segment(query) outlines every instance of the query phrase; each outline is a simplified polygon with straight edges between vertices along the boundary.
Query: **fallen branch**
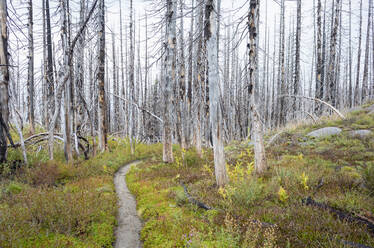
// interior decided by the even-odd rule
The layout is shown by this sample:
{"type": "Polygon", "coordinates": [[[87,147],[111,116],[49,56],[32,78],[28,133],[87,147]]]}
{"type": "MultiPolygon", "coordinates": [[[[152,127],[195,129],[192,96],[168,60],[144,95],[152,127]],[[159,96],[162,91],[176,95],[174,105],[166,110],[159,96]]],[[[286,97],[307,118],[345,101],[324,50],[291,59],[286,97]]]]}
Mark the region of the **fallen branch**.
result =
{"type": "Polygon", "coordinates": [[[330,104],[324,101],[317,98],[310,97],[306,96],[296,95],[281,95],[277,97],[279,98],[283,97],[298,98],[302,98],[315,101],[323,104],[327,106],[340,116],[342,119],[346,119],[344,115],[334,107],[330,104]]]}
{"type": "MultiPolygon", "coordinates": [[[[39,133],[41,134],[36,134],[31,136],[24,140],[24,144],[27,145],[34,145],[44,141],[48,140],[49,133],[39,133]]],[[[90,147],[89,145],[89,141],[85,138],[81,136],[77,136],[78,140],[80,140],[85,141],[83,142],[87,144],[84,146],[81,142],[78,142],[78,145],[84,153],[85,159],[88,159],[88,155],[90,147]]],[[[61,137],[64,136],[60,133],[54,133],[53,139],[64,142],[64,139],[61,137]]],[[[19,142],[15,144],[11,146],[16,148],[21,146],[21,142],[19,142]]],[[[7,145],[10,146],[12,145],[7,145]]]]}
{"type": "Polygon", "coordinates": [[[159,117],[153,113],[139,106],[138,104],[128,100],[117,95],[112,93],[109,93],[112,95],[118,98],[135,106],[140,110],[150,115],[158,120],[162,123],[163,123],[163,120],[159,117]]]}
{"type": "Polygon", "coordinates": [[[284,131],[282,131],[272,136],[269,141],[267,145],[266,144],[266,148],[270,147],[277,139],[280,135],[284,133],[284,131]]]}

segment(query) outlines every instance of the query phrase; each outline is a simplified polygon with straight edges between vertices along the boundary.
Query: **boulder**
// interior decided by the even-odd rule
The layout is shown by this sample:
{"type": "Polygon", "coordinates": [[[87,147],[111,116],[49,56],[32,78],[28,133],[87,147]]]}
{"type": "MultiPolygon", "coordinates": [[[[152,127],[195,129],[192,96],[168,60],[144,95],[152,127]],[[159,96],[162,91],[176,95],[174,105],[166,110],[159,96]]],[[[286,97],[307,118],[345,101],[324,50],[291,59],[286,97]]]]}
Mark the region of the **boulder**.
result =
{"type": "Polygon", "coordinates": [[[372,135],[372,131],[371,130],[367,130],[363,129],[364,130],[354,130],[349,132],[349,134],[351,137],[364,138],[369,136],[372,135]]]}
{"type": "Polygon", "coordinates": [[[325,128],[318,129],[307,134],[307,136],[312,137],[318,138],[325,137],[333,135],[337,135],[341,133],[342,131],[343,130],[337,127],[327,127],[325,128]]]}
{"type": "Polygon", "coordinates": [[[372,105],[371,105],[365,109],[365,110],[369,112],[373,112],[374,110],[374,104],[372,105]]]}

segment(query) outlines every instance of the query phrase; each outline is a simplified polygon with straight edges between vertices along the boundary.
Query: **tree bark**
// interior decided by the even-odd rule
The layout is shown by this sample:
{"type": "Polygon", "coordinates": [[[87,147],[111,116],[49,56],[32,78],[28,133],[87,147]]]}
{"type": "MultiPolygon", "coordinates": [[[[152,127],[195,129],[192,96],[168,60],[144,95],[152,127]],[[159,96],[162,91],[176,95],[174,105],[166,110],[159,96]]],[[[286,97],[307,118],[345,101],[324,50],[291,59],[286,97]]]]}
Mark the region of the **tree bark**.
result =
{"type": "Polygon", "coordinates": [[[30,130],[32,134],[35,132],[34,109],[34,48],[33,27],[33,4],[32,0],[29,0],[28,3],[28,36],[28,48],[29,52],[28,57],[28,117],[30,125],[30,130]]]}
{"type": "Polygon", "coordinates": [[[108,130],[107,121],[107,107],[106,103],[105,82],[105,9],[104,0],[100,0],[99,5],[99,16],[98,21],[99,33],[98,31],[99,39],[98,64],[97,80],[99,91],[99,148],[103,153],[107,148],[107,134],[108,130]]]}
{"type": "Polygon", "coordinates": [[[205,35],[207,42],[207,48],[209,68],[208,70],[209,79],[210,119],[210,123],[212,130],[213,147],[214,155],[215,174],[218,187],[222,187],[228,183],[228,177],[226,169],[226,164],[224,152],[222,120],[222,115],[220,103],[221,95],[219,81],[218,53],[217,44],[217,29],[216,31],[217,22],[216,5],[215,0],[208,0],[205,7],[207,22],[205,28],[205,35]]]}
{"type": "Polygon", "coordinates": [[[177,8],[175,0],[166,0],[167,7],[166,20],[166,48],[165,65],[166,69],[165,74],[165,80],[163,90],[164,90],[163,123],[163,161],[167,163],[172,163],[174,159],[172,149],[172,124],[171,113],[172,91],[176,76],[176,64],[175,60],[176,42],[176,12],[177,8]]]}
{"type": "Polygon", "coordinates": [[[8,64],[9,66],[8,49],[8,38],[7,15],[7,0],[0,0],[0,29],[1,33],[0,44],[0,64],[4,66],[0,66],[0,100],[1,104],[0,109],[1,113],[0,114],[1,121],[0,122],[0,163],[6,162],[7,158],[7,131],[9,128],[8,122],[9,124],[9,93],[8,89],[9,85],[9,71],[8,64]]]}
{"type": "Polygon", "coordinates": [[[368,83],[369,75],[369,62],[370,42],[371,22],[372,2],[372,0],[369,0],[368,17],[367,23],[366,46],[365,50],[364,69],[363,74],[362,93],[361,98],[362,102],[364,102],[368,99],[369,95],[370,92],[368,83]]]}
{"type": "Polygon", "coordinates": [[[257,41],[259,22],[259,0],[250,0],[250,10],[248,16],[248,20],[249,42],[247,47],[249,48],[249,82],[248,93],[251,100],[250,107],[252,119],[253,133],[254,146],[255,160],[255,167],[256,173],[260,174],[264,173],[267,168],[267,163],[266,159],[264,143],[263,139],[262,128],[259,114],[256,108],[255,97],[254,88],[255,90],[256,74],[257,69],[258,71],[257,58],[257,41]]]}

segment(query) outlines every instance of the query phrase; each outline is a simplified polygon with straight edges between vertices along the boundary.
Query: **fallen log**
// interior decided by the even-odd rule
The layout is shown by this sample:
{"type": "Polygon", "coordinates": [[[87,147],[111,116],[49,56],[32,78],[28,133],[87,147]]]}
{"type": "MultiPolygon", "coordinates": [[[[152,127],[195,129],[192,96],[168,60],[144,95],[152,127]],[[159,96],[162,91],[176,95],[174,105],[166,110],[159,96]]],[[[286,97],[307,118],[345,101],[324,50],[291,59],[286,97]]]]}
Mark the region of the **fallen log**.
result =
{"type": "Polygon", "coordinates": [[[213,210],[213,208],[201,202],[200,202],[192,197],[188,192],[186,185],[184,183],[180,183],[183,188],[184,188],[184,192],[189,202],[193,204],[198,206],[200,208],[207,210],[213,210]]]}
{"type": "Polygon", "coordinates": [[[314,200],[310,197],[307,198],[302,200],[302,203],[307,206],[310,206],[325,210],[336,216],[338,219],[352,223],[358,223],[364,225],[366,225],[368,230],[371,234],[374,234],[374,223],[373,223],[366,219],[349,212],[330,206],[324,203],[320,203],[314,200]]]}
{"type": "Polygon", "coordinates": [[[340,240],[340,243],[344,244],[345,246],[349,246],[355,248],[373,248],[370,246],[368,246],[352,242],[344,240],[340,240]]]}

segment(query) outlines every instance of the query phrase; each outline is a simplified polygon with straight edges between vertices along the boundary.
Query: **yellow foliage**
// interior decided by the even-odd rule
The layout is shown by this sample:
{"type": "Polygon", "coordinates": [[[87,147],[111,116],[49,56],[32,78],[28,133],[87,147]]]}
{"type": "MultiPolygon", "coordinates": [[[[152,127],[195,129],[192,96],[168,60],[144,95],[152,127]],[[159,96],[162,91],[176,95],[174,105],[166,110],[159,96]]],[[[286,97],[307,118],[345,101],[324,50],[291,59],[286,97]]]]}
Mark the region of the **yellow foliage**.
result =
{"type": "Polygon", "coordinates": [[[226,200],[227,196],[227,190],[225,188],[221,187],[220,187],[218,191],[219,195],[221,195],[224,200],[226,200]]]}
{"type": "Polygon", "coordinates": [[[309,188],[309,186],[307,184],[309,178],[308,177],[305,173],[304,171],[301,176],[301,182],[305,190],[308,190],[309,188]]]}
{"type": "Polygon", "coordinates": [[[284,203],[287,201],[289,197],[286,190],[281,186],[278,192],[278,196],[280,201],[284,203]]]}

